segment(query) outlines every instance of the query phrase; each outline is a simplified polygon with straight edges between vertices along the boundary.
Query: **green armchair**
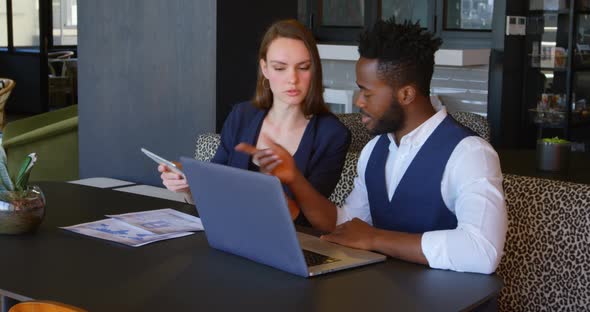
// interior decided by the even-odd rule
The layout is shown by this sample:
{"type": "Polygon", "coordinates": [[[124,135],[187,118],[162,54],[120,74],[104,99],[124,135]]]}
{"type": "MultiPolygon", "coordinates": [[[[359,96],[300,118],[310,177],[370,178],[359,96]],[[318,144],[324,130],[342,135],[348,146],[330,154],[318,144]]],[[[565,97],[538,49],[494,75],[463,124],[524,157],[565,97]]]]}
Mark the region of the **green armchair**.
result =
{"type": "Polygon", "coordinates": [[[12,177],[16,174],[24,158],[29,154],[33,152],[37,153],[38,160],[31,173],[30,180],[35,181],[51,180],[56,181],[74,180],[79,178],[78,135],[78,119],[77,104],[68,107],[7,123],[3,131],[2,144],[7,154],[8,168],[12,177]]]}

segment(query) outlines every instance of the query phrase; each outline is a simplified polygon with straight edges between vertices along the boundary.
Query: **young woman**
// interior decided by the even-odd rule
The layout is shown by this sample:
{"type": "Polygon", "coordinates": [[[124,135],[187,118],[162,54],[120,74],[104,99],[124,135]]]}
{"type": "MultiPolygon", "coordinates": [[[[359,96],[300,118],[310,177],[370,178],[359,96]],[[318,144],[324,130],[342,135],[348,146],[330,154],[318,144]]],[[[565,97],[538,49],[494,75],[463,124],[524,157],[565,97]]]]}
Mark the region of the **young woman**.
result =
{"type": "MultiPolygon", "coordinates": [[[[323,100],[322,70],[316,43],[310,31],[295,20],[284,20],[272,24],[263,37],[259,52],[259,66],[256,92],[253,100],[237,104],[225,121],[221,134],[221,143],[211,162],[254,171],[259,171],[258,163],[247,153],[249,149],[266,150],[273,141],[281,145],[294,159],[298,169],[316,190],[327,198],[333,191],[339,179],[350,140],[350,132],[334,115],[329,112],[323,100]]],[[[164,185],[170,190],[189,194],[188,184],[183,177],[170,171],[166,166],[158,166],[164,185]]],[[[284,186],[292,218],[299,224],[310,225],[304,215],[313,212],[297,205],[289,189],[284,186]]]]}

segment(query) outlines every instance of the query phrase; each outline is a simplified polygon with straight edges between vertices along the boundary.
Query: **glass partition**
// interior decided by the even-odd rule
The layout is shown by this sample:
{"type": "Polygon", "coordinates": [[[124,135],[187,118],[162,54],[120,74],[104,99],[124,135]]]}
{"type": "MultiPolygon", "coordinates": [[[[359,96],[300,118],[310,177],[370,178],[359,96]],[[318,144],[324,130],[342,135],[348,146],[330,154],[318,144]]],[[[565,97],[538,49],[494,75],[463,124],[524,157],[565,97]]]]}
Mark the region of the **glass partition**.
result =
{"type": "Polygon", "coordinates": [[[417,0],[413,1],[401,0],[382,0],[381,7],[381,17],[385,20],[395,16],[396,21],[400,22],[407,19],[410,19],[414,22],[419,21],[421,26],[425,28],[428,27],[428,5],[429,0],[417,0]]]}
{"type": "Polygon", "coordinates": [[[323,0],[321,7],[321,20],[322,26],[362,27],[364,24],[365,0],[323,0]]]}
{"type": "Polygon", "coordinates": [[[492,20],[494,4],[494,0],[445,0],[444,3],[445,12],[444,27],[447,30],[466,30],[487,31],[491,31],[492,27],[492,20]]]}
{"type": "Polygon", "coordinates": [[[530,15],[527,22],[528,59],[526,80],[528,87],[526,93],[529,110],[534,122],[541,127],[566,127],[567,107],[569,101],[567,80],[568,74],[567,66],[568,62],[568,51],[567,51],[569,36],[568,30],[569,16],[565,14],[548,11],[543,11],[530,15]]]}
{"type": "Polygon", "coordinates": [[[7,25],[7,4],[6,0],[0,0],[0,48],[7,48],[8,46],[8,33],[6,25],[7,25]]]}
{"type": "Polygon", "coordinates": [[[14,46],[16,48],[34,49],[39,50],[40,35],[39,14],[39,5],[38,0],[20,0],[18,1],[12,1],[13,34],[14,46]]]}
{"type": "Polygon", "coordinates": [[[77,0],[52,0],[53,40],[53,46],[73,45],[77,45],[77,0]]]}
{"type": "Polygon", "coordinates": [[[578,17],[577,29],[575,46],[576,56],[575,60],[577,65],[580,67],[590,68],[590,14],[579,14],[578,17]]]}
{"type": "Polygon", "coordinates": [[[577,32],[575,42],[575,51],[576,71],[574,77],[572,100],[572,124],[589,124],[590,122],[590,14],[584,14],[586,13],[577,15],[577,32]]]}
{"type": "Polygon", "coordinates": [[[529,36],[531,39],[531,50],[529,55],[531,56],[531,66],[537,68],[543,68],[560,69],[565,70],[567,62],[568,30],[568,16],[564,14],[546,13],[545,14],[536,16],[530,16],[527,27],[529,36]]]}
{"type": "MultiPolygon", "coordinates": [[[[530,0],[529,3],[529,10],[537,10],[552,11],[556,11],[563,10],[569,8],[569,1],[567,0],[530,0]]],[[[586,0],[579,0],[581,2],[586,0]]]]}
{"type": "Polygon", "coordinates": [[[574,125],[583,123],[586,124],[590,123],[590,89],[587,87],[590,86],[590,72],[576,72],[575,74],[573,91],[572,98],[572,122],[574,125]]]}

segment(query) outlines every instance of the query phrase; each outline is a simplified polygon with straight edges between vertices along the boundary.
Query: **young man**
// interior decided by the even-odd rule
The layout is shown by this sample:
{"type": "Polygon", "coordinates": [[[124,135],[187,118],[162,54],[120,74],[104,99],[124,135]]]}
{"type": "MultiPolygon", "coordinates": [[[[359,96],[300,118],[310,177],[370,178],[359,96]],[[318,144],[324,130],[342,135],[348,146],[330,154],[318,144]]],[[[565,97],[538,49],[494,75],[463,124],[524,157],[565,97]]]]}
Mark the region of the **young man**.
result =
{"type": "Polygon", "coordinates": [[[321,237],[326,240],[355,248],[373,250],[404,260],[428,265],[434,268],[483,273],[493,273],[501,259],[507,227],[507,222],[502,185],[502,176],[497,154],[488,143],[454,121],[443,108],[436,113],[430,102],[429,91],[434,65],[434,54],[442,41],[413,23],[398,24],[390,20],[378,22],[361,36],[359,51],[361,56],[356,65],[356,76],[360,94],[356,104],[361,110],[363,122],[369,131],[377,136],[366,145],[360,156],[353,190],[340,210],[313,189],[296,169],[291,158],[280,146],[274,145],[268,150],[258,151],[248,146],[240,145],[236,149],[248,152],[260,160],[262,171],[274,174],[293,191],[304,213],[315,227],[332,233],[321,237]]]}

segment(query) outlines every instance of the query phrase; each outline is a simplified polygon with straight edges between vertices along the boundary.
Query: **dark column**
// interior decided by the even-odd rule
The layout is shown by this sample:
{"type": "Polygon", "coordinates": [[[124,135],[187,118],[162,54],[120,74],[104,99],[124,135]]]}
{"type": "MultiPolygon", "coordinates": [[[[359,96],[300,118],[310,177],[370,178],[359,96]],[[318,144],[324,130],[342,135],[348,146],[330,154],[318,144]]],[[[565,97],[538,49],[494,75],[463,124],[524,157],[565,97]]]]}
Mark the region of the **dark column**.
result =
{"type": "Polygon", "coordinates": [[[518,147],[521,143],[521,134],[526,119],[523,112],[524,64],[525,57],[524,36],[505,36],[506,15],[526,15],[526,9],[527,1],[516,1],[500,0],[495,2],[492,42],[492,49],[490,59],[490,67],[488,95],[488,119],[491,124],[491,134],[492,144],[496,147],[518,147]]]}
{"type": "Polygon", "coordinates": [[[258,0],[252,1],[234,0],[217,1],[217,124],[217,131],[220,131],[223,124],[233,105],[239,102],[251,99],[254,95],[258,66],[257,54],[261,38],[268,26],[275,21],[287,18],[297,18],[298,6],[297,0],[258,0]]]}
{"type": "MultiPolygon", "coordinates": [[[[178,159],[182,155],[193,156],[196,134],[215,131],[216,34],[216,0],[124,0],[85,0],[78,3],[79,25],[79,118],[80,178],[102,176],[155,185],[160,183],[155,163],[140,152],[141,146],[172,160],[178,159]]],[[[248,12],[239,12],[247,16],[248,12]]]]}

